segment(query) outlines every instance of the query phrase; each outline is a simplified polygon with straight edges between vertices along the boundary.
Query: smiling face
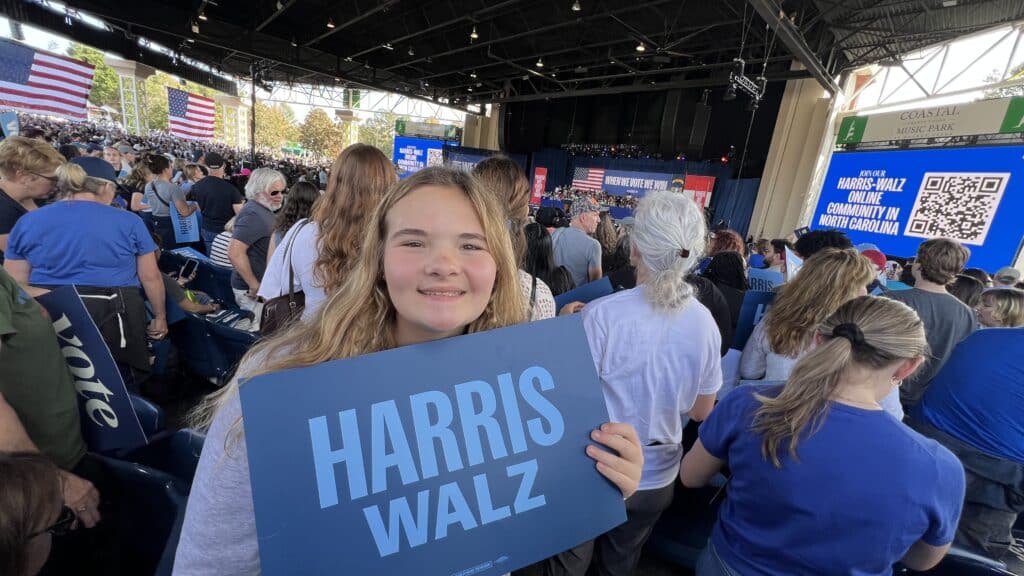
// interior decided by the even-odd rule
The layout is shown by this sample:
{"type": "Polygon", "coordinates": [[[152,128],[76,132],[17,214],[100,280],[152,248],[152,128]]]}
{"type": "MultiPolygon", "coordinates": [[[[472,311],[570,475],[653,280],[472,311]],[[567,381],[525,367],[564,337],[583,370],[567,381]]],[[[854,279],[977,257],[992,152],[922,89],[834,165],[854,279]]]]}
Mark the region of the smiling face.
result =
{"type": "Polygon", "coordinates": [[[469,324],[478,318],[488,305],[495,284],[496,262],[489,251],[482,224],[472,204],[463,192],[454,187],[424,186],[413,191],[397,202],[387,214],[384,256],[384,275],[388,293],[396,311],[395,339],[399,346],[439,339],[463,333],[469,324]]]}

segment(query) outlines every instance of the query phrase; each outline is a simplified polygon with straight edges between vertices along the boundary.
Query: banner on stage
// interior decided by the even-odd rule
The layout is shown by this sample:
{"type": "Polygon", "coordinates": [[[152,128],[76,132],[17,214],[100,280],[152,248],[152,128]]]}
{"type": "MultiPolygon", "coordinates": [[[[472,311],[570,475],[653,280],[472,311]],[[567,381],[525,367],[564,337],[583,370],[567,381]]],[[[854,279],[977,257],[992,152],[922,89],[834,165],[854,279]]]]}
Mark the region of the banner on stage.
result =
{"type": "Polygon", "coordinates": [[[240,391],[253,492],[262,572],[266,575],[333,573],[340,565],[353,574],[423,574],[500,576],[593,538],[626,520],[621,492],[599,474],[585,451],[591,432],[609,418],[579,314],[457,337],[255,377],[242,383],[240,391]]]}
{"type": "Polygon", "coordinates": [[[670,173],[644,172],[613,170],[604,170],[603,192],[613,196],[631,196],[642,197],[648,192],[660,190],[670,190],[674,175],[670,173]]]}
{"type": "Polygon", "coordinates": [[[38,297],[37,301],[46,309],[52,320],[58,344],[72,374],[77,394],[83,438],[91,451],[99,452],[135,448],[147,444],[147,439],[135,411],[120,373],[102,336],[75,289],[70,286],[65,286],[38,297]]]}
{"type": "Polygon", "coordinates": [[[547,167],[538,167],[540,166],[534,168],[533,184],[532,189],[530,203],[531,205],[540,206],[546,186],[548,171],[547,167]]]}
{"type": "Polygon", "coordinates": [[[697,204],[703,208],[707,208],[710,202],[716,179],[712,176],[686,175],[683,181],[683,192],[691,195],[697,204]]]}
{"type": "MultiPolygon", "coordinates": [[[[177,244],[188,244],[200,241],[200,232],[201,218],[200,211],[197,210],[187,217],[183,217],[179,214],[176,206],[171,206],[170,215],[175,236],[175,240],[177,244]]],[[[189,202],[190,205],[194,203],[189,202]]]]}

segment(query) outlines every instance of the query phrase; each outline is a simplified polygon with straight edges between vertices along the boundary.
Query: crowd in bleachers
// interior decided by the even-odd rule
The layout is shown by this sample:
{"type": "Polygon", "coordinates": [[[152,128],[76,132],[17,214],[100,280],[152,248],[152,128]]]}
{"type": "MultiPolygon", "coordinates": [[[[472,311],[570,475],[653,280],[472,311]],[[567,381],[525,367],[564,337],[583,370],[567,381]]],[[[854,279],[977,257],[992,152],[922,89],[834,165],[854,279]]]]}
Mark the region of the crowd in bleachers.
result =
{"type": "Polygon", "coordinates": [[[624,208],[635,209],[639,200],[637,196],[618,195],[614,195],[604,192],[596,192],[584,190],[569,186],[570,187],[557,187],[551,192],[545,193],[545,197],[554,200],[565,202],[570,204],[575,201],[580,199],[591,198],[595,200],[600,204],[607,207],[620,207],[624,208]]]}
{"type": "Polygon", "coordinates": [[[514,161],[498,156],[485,159],[469,173],[442,167],[427,168],[400,181],[389,158],[365,143],[349,146],[323,171],[264,158],[244,167],[238,151],[153,137],[144,141],[95,126],[38,125],[0,143],[0,492],[0,574],[259,575],[260,563],[245,431],[241,419],[238,379],[579,312],[611,420],[594,431],[587,453],[625,499],[627,522],[598,537],[519,571],[521,575],[633,574],[646,547],[679,534],[674,514],[709,484],[726,495],[697,505],[716,516],[709,534],[701,532],[696,574],[888,574],[896,564],[918,571],[933,569],[954,545],[1020,569],[1024,561],[1011,531],[1024,504],[1024,360],[1024,294],[1017,269],[966,270],[970,250],[947,238],[927,239],[910,259],[887,256],[874,245],[855,246],[841,231],[809,231],[795,238],[747,242],[731,229],[709,230],[704,212],[685,195],[656,191],[637,201],[635,216],[614,222],[600,200],[574,190],[555,193],[572,201],[568,213],[549,206],[531,214],[529,180],[514,161]],[[76,287],[120,370],[152,441],[145,449],[97,454],[82,439],[73,373],[36,298],[64,286],[76,287]],[[732,350],[755,268],[780,273],[773,303],[739,349],[732,350]],[[557,306],[554,298],[594,282],[607,282],[611,295],[557,306]],[[160,414],[168,399],[185,402],[191,428],[180,430],[160,414]],[[201,214],[199,239],[184,240],[174,221],[201,214]],[[203,398],[181,394],[187,380],[203,398]]]}

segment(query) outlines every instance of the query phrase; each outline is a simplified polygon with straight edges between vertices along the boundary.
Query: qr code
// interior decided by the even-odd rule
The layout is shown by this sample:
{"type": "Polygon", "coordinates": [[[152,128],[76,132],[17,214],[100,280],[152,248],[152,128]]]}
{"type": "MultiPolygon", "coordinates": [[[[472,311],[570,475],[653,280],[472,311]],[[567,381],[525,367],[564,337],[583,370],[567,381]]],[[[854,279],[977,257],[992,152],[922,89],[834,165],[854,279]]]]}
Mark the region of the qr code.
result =
{"type": "Polygon", "coordinates": [[[439,166],[443,165],[443,150],[435,148],[429,148],[427,151],[427,166],[439,166]]]}
{"type": "Polygon", "coordinates": [[[946,237],[965,244],[980,245],[984,243],[991,224],[1010,178],[1010,173],[936,172],[926,172],[924,176],[904,234],[908,236],[923,238],[946,237]]]}

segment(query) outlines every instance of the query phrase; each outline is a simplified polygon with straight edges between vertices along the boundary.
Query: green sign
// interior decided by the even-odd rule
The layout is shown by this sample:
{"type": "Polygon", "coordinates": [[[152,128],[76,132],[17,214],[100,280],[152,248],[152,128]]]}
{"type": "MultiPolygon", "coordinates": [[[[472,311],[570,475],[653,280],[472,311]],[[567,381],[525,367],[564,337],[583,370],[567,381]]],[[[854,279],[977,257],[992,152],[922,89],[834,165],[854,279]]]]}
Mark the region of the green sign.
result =
{"type": "Polygon", "coordinates": [[[1005,133],[1024,132],[1024,97],[1016,97],[1011,99],[999,131],[1001,133],[1005,133]]]}
{"type": "Polygon", "coordinates": [[[862,141],[867,123],[869,117],[863,116],[853,116],[842,119],[837,140],[837,144],[845,144],[858,143],[862,141]]]}

